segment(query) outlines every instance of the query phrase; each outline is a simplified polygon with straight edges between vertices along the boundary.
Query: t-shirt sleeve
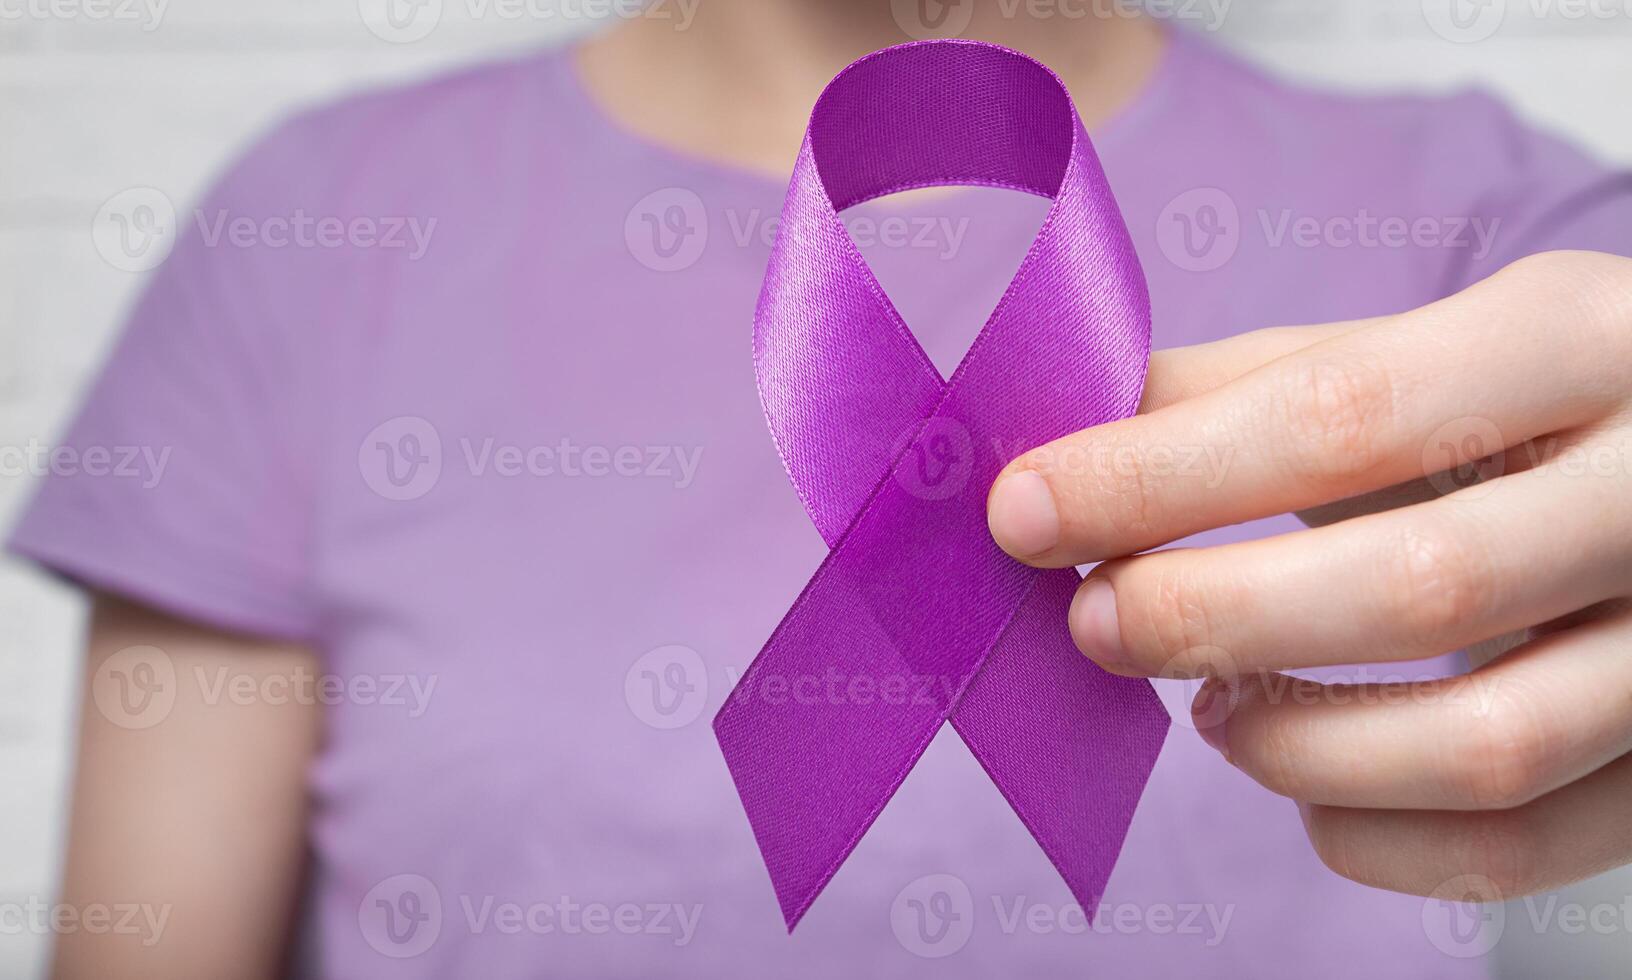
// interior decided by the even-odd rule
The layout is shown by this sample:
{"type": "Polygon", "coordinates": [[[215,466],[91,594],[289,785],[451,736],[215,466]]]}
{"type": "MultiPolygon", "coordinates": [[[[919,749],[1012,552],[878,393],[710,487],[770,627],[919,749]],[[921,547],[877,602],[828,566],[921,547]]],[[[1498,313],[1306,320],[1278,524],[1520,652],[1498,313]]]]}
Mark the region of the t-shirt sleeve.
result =
{"type": "Polygon", "coordinates": [[[1489,276],[1514,260],[1539,252],[1560,249],[1589,250],[1632,256],[1632,168],[1605,165],[1566,141],[1523,124],[1497,100],[1477,93],[1453,100],[1459,118],[1447,128],[1446,139],[1457,146],[1456,157],[1468,161],[1468,172],[1486,175],[1467,213],[1489,224],[1489,249],[1474,248],[1454,275],[1454,288],[1464,287],[1489,276]]]}
{"type": "Polygon", "coordinates": [[[174,248],[151,277],[71,426],[53,445],[40,449],[35,470],[45,474],[9,541],[9,549],[75,581],[221,628],[283,638],[308,638],[314,626],[307,547],[311,508],[312,421],[323,397],[310,365],[321,346],[303,337],[289,298],[303,288],[290,279],[300,261],[289,248],[271,248],[259,230],[299,199],[286,176],[311,167],[299,126],[291,123],[274,132],[237,163],[197,206],[177,213],[174,248]]]}

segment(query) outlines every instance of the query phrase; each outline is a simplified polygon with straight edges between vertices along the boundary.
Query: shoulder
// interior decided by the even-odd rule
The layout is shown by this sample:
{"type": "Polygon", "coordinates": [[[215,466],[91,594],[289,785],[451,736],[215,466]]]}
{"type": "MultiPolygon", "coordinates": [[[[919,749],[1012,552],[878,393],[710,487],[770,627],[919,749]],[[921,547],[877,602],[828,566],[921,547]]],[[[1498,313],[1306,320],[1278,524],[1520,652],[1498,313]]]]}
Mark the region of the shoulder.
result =
{"type": "Polygon", "coordinates": [[[1177,102],[1186,106],[1183,125],[1212,146],[1230,146],[1256,166],[1326,186],[1349,176],[1437,197],[1502,184],[1528,172],[1570,177],[1599,167],[1570,143],[1524,122],[1501,98],[1475,86],[1442,93],[1341,91],[1318,84],[1290,80],[1200,38],[1183,37],[1175,41],[1177,102]]]}
{"type": "MultiPolygon", "coordinates": [[[[1381,217],[1479,220],[1500,231],[1501,246],[1490,258],[1497,261],[1553,244],[1546,230],[1566,215],[1603,196],[1603,187],[1626,179],[1565,139],[1524,121],[1499,97],[1474,87],[1443,93],[1350,92],[1290,81],[1201,39],[1188,36],[1177,41],[1174,104],[1181,107],[1169,142],[1188,141],[1199,151],[1198,167],[1219,171],[1268,205],[1319,215],[1324,210],[1381,217]]],[[[1610,244],[1591,237],[1581,240],[1593,248],[1610,244]]]]}
{"type": "Polygon", "coordinates": [[[1414,177],[1449,171],[1459,172],[1464,185],[1481,174],[1497,174],[1504,168],[1522,165],[1557,141],[1524,124],[1500,98],[1475,87],[1445,93],[1344,91],[1285,78],[1204,40],[1186,37],[1176,41],[1180,98],[1191,106],[1186,114],[1204,134],[1214,138],[1227,134],[1257,160],[1286,168],[1323,163],[1342,172],[1351,169],[1388,170],[1398,177],[1414,177]]]}

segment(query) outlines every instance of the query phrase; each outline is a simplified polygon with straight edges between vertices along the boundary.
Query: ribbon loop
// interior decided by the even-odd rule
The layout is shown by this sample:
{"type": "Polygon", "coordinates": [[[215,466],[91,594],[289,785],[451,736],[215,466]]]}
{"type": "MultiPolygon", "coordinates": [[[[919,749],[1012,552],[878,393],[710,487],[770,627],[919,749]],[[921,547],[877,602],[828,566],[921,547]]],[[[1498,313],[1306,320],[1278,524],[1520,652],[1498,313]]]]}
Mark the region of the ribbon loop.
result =
{"type": "Polygon", "coordinates": [[[861,59],[837,76],[821,95],[813,111],[808,132],[814,162],[833,208],[839,211],[871,199],[915,187],[956,184],[998,186],[1050,198],[1057,190],[1071,155],[1076,116],[1067,94],[1047,67],[1004,48],[966,41],[899,46],[861,59]]]}
{"type": "Polygon", "coordinates": [[[1042,65],[1014,51],[974,42],[932,40],[879,51],[843,71],[819,98],[795,169],[756,315],[754,356],[766,421],[806,509],[832,549],[716,717],[716,731],[791,929],[866,831],[942,724],[950,720],[1091,915],[1165,733],[1168,718],[1146,683],[1112,677],[1075,652],[1065,627],[1066,609],[1078,578],[1071,570],[1042,573],[1004,556],[985,531],[984,492],[1011,454],[1078,429],[1128,415],[1137,408],[1149,351],[1149,304],[1141,271],[1107,183],[1062,83],[1042,65]],[[878,284],[838,217],[838,209],[897,190],[950,183],[995,185],[1051,197],[1054,204],[1011,284],[950,380],[944,382],[878,284]],[[815,688],[824,696],[790,699],[787,693],[815,688]]]}

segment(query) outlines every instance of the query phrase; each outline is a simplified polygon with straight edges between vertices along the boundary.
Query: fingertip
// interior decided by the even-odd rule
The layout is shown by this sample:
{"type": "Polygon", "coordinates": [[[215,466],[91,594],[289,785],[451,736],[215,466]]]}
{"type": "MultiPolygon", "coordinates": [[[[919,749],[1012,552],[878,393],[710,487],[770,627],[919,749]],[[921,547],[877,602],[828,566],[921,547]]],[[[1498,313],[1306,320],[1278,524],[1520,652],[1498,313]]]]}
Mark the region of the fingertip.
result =
{"type": "Polygon", "coordinates": [[[994,540],[1006,553],[1020,561],[1035,564],[1059,543],[1061,532],[1060,516],[1049,484],[1041,474],[1031,469],[1018,469],[1003,472],[994,483],[988,499],[988,528],[994,540]]]}
{"type": "Polygon", "coordinates": [[[1091,576],[1078,587],[1068,613],[1068,623],[1071,634],[1080,651],[1106,669],[1119,674],[1131,674],[1134,670],[1121,636],[1115,591],[1111,583],[1103,576],[1091,576]]]}

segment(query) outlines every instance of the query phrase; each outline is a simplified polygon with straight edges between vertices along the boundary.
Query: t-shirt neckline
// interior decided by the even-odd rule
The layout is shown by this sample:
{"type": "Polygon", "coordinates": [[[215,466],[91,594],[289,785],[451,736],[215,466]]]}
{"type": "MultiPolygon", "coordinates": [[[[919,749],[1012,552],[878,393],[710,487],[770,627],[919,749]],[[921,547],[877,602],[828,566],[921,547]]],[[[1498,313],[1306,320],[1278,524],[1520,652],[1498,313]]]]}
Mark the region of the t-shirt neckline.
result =
{"type": "MultiPolygon", "coordinates": [[[[638,132],[614,116],[598,102],[583,81],[575,62],[577,41],[555,48],[544,57],[544,70],[554,84],[550,88],[559,92],[563,107],[581,119],[586,128],[599,132],[604,138],[622,145],[635,154],[649,159],[666,172],[687,171],[699,179],[759,189],[778,194],[785,190],[787,177],[691,152],[638,132]]],[[[1162,25],[1165,42],[1154,69],[1139,92],[1107,120],[1089,132],[1098,154],[1126,145],[1139,130],[1149,125],[1168,104],[1189,61],[1194,41],[1187,30],[1162,25]]]]}

